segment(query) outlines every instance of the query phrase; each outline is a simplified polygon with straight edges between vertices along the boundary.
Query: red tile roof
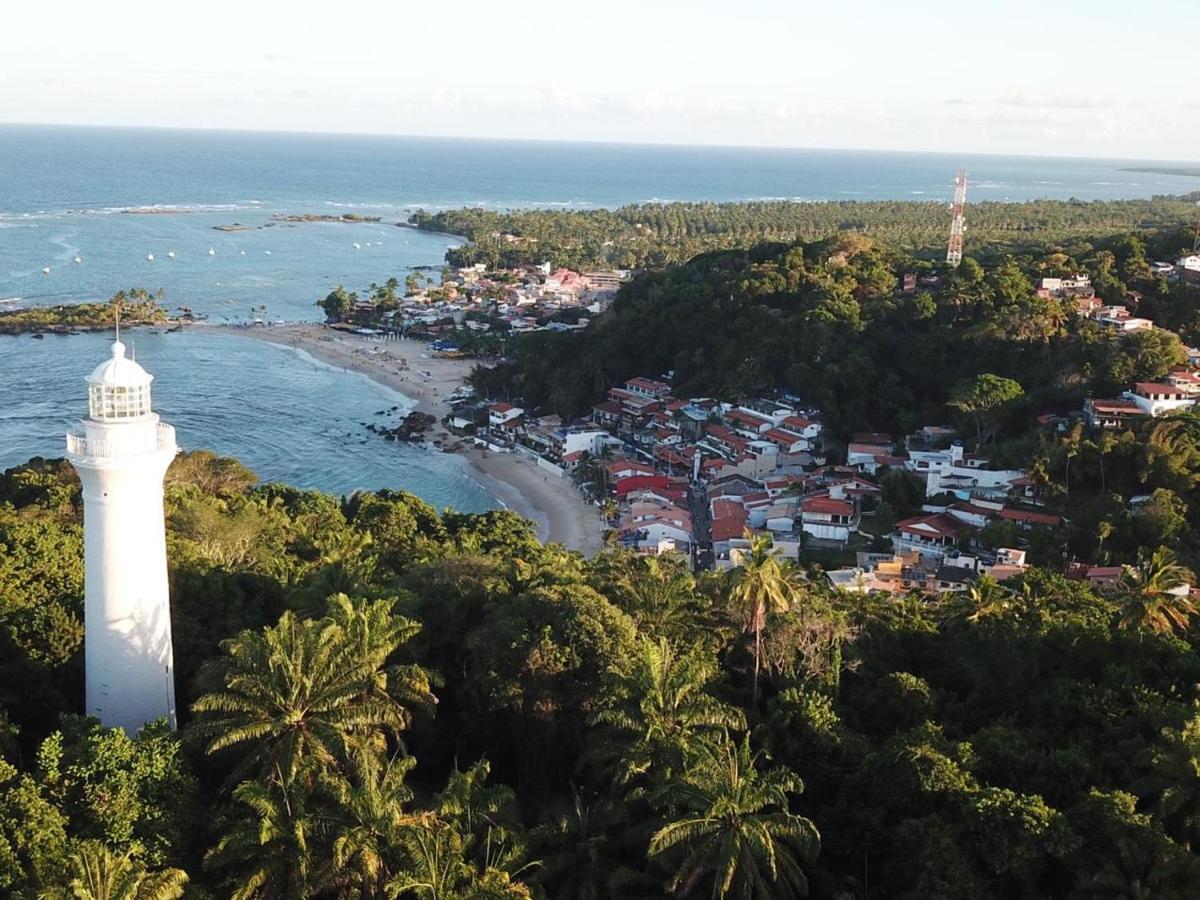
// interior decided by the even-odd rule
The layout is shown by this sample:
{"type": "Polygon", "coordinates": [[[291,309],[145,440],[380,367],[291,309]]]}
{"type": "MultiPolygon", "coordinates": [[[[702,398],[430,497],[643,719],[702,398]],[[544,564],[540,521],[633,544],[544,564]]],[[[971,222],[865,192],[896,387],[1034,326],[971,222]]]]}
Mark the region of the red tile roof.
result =
{"type": "Polygon", "coordinates": [[[891,451],[889,447],[881,445],[868,443],[850,443],[847,447],[847,453],[854,453],[872,456],[877,459],[889,456],[891,451]]]}
{"type": "Polygon", "coordinates": [[[741,410],[732,410],[725,415],[726,419],[749,427],[757,431],[763,427],[771,424],[770,420],[764,417],[745,412],[741,410]]]}
{"type": "Polygon", "coordinates": [[[1092,398],[1088,401],[1094,411],[1101,414],[1132,414],[1139,415],[1144,412],[1132,401],[1121,399],[1100,399],[1092,398]]]}
{"type": "Polygon", "coordinates": [[[778,444],[783,445],[791,445],[798,441],[805,440],[802,435],[779,428],[774,428],[762,433],[761,437],[778,444]]]}
{"type": "Polygon", "coordinates": [[[1052,514],[1005,508],[1000,510],[996,513],[1000,518],[1012,521],[1043,525],[1055,526],[1059,525],[1061,521],[1060,517],[1052,514]]]}
{"type": "Polygon", "coordinates": [[[1135,392],[1145,395],[1154,394],[1163,394],[1169,396],[1186,396],[1184,391],[1170,384],[1147,382],[1139,382],[1134,385],[1135,392]]]}
{"type": "Polygon", "coordinates": [[[852,442],[860,444],[890,445],[893,443],[892,436],[886,433],[855,433],[852,437],[852,442]]]}
{"type": "Polygon", "coordinates": [[[722,497],[712,500],[710,504],[711,512],[713,518],[717,518],[725,516],[744,509],[740,501],[736,499],[730,499],[722,497]]]}
{"type": "Polygon", "coordinates": [[[712,540],[717,543],[741,537],[746,529],[746,512],[739,507],[736,512],[731,510],[729,514],[713,519],[712,524],[712,540]]]}
{"type": "Polygon", "coordinates": [[[896,528],[901,531],[922,536],[928,536],[932,533],[940,537],[954,539],[965,530],[965,526],[951,516],[939,514],[909,518],[896,523],[896,528]]]}
{"type": "Polygon", "coordinates": [[[801,510],[805,513],[827,514],[851,517],[854,513],[854,505],[847,501],[834,499],[824,496],[816,496],[803,499],[801,503],[801,510]]]}

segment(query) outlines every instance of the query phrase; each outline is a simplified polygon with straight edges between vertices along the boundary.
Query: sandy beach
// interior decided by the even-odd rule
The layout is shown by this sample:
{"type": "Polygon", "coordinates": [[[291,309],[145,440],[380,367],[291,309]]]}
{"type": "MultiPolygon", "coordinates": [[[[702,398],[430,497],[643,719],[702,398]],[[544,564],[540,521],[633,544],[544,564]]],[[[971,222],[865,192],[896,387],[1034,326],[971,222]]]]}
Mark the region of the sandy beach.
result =
{"type": "MultiPolygon", "coordinates": [[[[448,398],[467,378],[475,361],[434,358],[427,344],[413,340],[381,340],[354,335],[314,323],[267,326],[234,326],[190,325],[189,330],[251,338],[301,350],[324,363],[357,372],[412,399],[419,410],[435,417],[439,422],[427,436],[430,442],[456,443],[463,439],[448,433],[439,421],[449,412],[448,398]]],[[[569,479],[557,477],[514,455],[465,448],[458,453],[472,466],[473,474],[499,502],[537,523],[539,538],[591,556],[600,550],[604,526],[598,511],[584,500],[569,479]]]]}

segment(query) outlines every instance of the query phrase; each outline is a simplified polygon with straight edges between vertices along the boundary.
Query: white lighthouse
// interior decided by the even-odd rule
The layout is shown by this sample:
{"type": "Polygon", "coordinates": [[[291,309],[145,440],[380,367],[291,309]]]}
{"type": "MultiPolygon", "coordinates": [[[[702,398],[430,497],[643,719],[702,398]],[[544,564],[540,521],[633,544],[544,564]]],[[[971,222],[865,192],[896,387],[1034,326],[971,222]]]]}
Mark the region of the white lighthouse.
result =
{"type": "Polygon", "coordinates": [[[174,729],[176,720],[163,497],[163,476],[178,450],[173,427],[161,422],[151,407],[151,375],[125,355],[125,347],[118,339],[112,346],[112,355],[88,376],[89,415],[80,428],[67,434],[67,456],[81,478],[84,504],[86,712],[108,726],[119,726],[131,734],[148,722],[164,716],[174,729]]]}

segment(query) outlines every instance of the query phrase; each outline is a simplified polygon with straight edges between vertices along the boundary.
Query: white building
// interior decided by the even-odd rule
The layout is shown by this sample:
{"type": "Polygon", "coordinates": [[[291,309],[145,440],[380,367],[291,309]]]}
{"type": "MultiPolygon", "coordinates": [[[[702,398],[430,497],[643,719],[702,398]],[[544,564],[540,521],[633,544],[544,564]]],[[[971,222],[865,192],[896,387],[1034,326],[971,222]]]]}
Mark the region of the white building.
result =
{"type": "Polygon", "coordinates": [[[1180,257],[1176,261],[1176,266],[1180,268],[1196,271],[1200,271],[1200,255],[1196,254],[1191,254],[1180,257]]]}
{"type": "Polygon", "coordinates": [[[163,477],[178,451],[173,427],[161,422],[151,407],[150,376],[139,364],[124,357],[125,347],[118,341],[112,345],[112,357],[97,367],[88,378],[89,415],[80,428],[67,434],[67,457],[80,475],[84,503],[86,712],[106,726],[122,728],[132,734],[148,722],[164,717],[174,729],[176,717],[163,499],[163,477]]]}
{"type": "Polygon", "coordinates": [[[1123,397],[1137,405],[1146,415],[1159,416],[1179,410],[1192,408],[1196,403],[1196,399],[1189,395],[1188,390],[1171,384],[1150,382],[1140,382],[1135,384],[1133,390],[1124,392],[1123,397]]]}

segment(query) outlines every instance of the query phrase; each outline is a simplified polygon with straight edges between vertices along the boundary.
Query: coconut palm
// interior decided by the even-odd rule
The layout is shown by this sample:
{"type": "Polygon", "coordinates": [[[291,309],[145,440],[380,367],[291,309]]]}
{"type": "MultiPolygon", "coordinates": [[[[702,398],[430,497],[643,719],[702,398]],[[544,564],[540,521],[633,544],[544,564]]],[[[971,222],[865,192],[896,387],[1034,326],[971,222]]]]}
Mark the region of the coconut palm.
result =
{"type": "Polygon", "coordinates": [[[684,770],[688,756],[703,733],[746,728],[745,716],[740,710],[719,701],[706,691],[718,673],[712,656],[700,649],[680,655],[664,637],[655,642],[643,637],[640,652],[627,673],[613,675],[608,695],[620,699],[593,716],[593,723],[605,726],[620,737],[615,741],[599,743],[600,753],[619,757],[614,778],[620,783],[627,783],[639,775],[653,769],[657,780],[667,780],[684,770]]]}
{"type": "Polygon", "coordinates": [[[180,869],[169,869],[158,872],[148,872],[130,851],[114,853],[100,841],[90,840],[80,842],[71,859],[74,876],[68,886],[52,889],[46,897],[79,900],[175,900],[183,895],[188,876],[180,869]]]}
{"type": "Polygon", "coordinates": [[[621,575],[616,584],[620,606],[630,615],[641,630],[653,636],[682,635],[694,621],[696,609],[695,581],[682,558],[651,557],[637,557],[628,570],[621,575]]]}
{"type": "Polygon", "coordinates": [[[401,837],[401,846],[408,865],[387,884],[387,895],[391,898],[421,898],[425,900],[487,900],[503,898],[527,898],[532,895],[524,884],[512,880],[512,875],[501,867],[490,866],[480,869],[467,858],[473,839],[463,835],[455,825],[440,818],[435,813],[427,813],[405,825],[401,837]]]}
{"type": "Polygon", "coordinates": [[[235,807],[224,825],[220,842],[205,855],[205,868],[224,873],[231,900],[286,900],[311,896],[316,890],[314,871],[317,860],[323,856],[317,845],[322,835],[321,821],[313,810],[309,791],[301,786],[287,792],[278,781],[252,780],[241,783],[233,792],[235,807]]]}
{"type": "Polygon", "coordinates": [[[1109,553],[1103,549],[1105,541],[1113,535],[1115,531],[1115,525],[1109,520],[1105,519],[1098,522],[1096,527],[1097,547],[1097,560],[1103,564],[1109,559],[1109,553]]]}
{"type": "Polygon", "coordinates": [[[405,779],[416,762],[413,757],[394,757],[384,762],[372,753],[362,754],[352,779],[336,779],[332,789],[334,796],[335,823],[332,827],[332,867],[324,879],[326,888],[336,888],[360,897],[380,897],[384,895],[385,886],[397,870],[396,859],[402,828],[414,818],[405,812],[405,805],[413,799],[405,779]]]}
{"type": "Polygon", "coordinates": [[[1176,631],[1185,632],[1189,626],[1191,617],[1197,613],[1197,608],[1183,589],[1193,581],[1193,574],[1178,562],[1175,553],[1166,547],[1160,547],[1148,556],[1140,550],[1138,564],[1127,568],[1120,581],[1120,596],[1122,608],[1118,623],[1121,629],[1144,628],[1159,634],[1166,634],[1176,631]]]}
{"type": "Polygon", "coordinates": [[[740,565],[729,571],[727,585],[727,600],[745,631],[754,634],[754,659],[753,698],[757,701],[761,657],[762,635],[769,614],[785,612],[791,608],[799,593],[799,580],[791,567],[782,562],[769,534],[756,536],[747,530],[746,535],[750,548],[742,554],[740,565]]]}
{"type": "Polygon", "coordinates": [[[1150,781],[1156,807],[1155,811],[1170,834],[1191,851],[1200,848],[1200,708],[1178,729],[1164,730],[1165,745],[1156,752],[1150,781]]]}
{"type": "Polygon", "coordinates": [[[624,806],[601,801],[588,805],[576,791],[571,809],[556,820],[539,827],[533,834],[543,853],[543,863],[533,877],[551,900],[604,900],[611,897],[634,898],[661,896],[661,887],[646,874],[630,867],[622,851],[622,837],[627,831],[627,822],[622,815],[624,806]]]}
{"type": "Polygon", "coordinates": [[[819,848],[819,834],[811,821],[788,812],[789,797],[804,790],[797,775],[780,766],[761,773],[757,767],[759,754],[751,753],[748,734],[738,745],[726,738],[703,749],[684,780],[668,787],[662,799],[671,812],[669,822],[652,836],[649,846],[649,857],[667,862],[673,871],[667,886],[679,897],[709,896],[715,898],[782,898],[806,896],[809,885],[802,866],[815,858],[819,848]]]}
{"type": "Polygon", "coordinates": [[[1067,497],[1069,500],[1071,476],[1070,478],[1071,462],[1081,451],[1083,444],[1083,423],[1078,423],[1059,441],[1065,455],[1065,464],[1064,485],[1067,497]]]}
{"type": "Polygon", "coordinates": [[[234,776],[250,771],[291,784],[303,766],[312,761],[318,769],[333,767],[347,760],[357,748],[368,742],[378,749],[384,736],[396,739],[412,718],[403,701],[433,703],[427,676],[419,668],[384,669],[387,658],[420,628],[415,622],[392,614],[392,601],[355,602],[341,594],[330,599],[330,614],[320,620],[304,620],[287,611],[276,625],[259,632],[246,631],[222,644],[226,654],[216,669],[223,688],[201,697],[192,707],[200,715],[199,732],[207,738],[206,751],[211,754],[229,748],[246,748],[247,754],[234,776]]]}

